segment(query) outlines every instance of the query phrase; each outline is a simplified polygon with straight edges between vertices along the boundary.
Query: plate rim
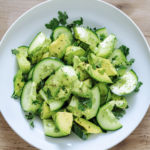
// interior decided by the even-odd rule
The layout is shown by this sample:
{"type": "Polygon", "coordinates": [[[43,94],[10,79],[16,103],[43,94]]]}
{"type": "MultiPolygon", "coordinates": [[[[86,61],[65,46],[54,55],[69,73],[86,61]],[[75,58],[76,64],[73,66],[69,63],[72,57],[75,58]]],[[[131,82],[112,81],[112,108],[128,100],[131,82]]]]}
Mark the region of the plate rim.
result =
{"type": "MultiPolygon", "coordinates": [[[[144,35],[136,23],[126,14],[121,10],[115,6],[109,3],[102,0],[87,0],[90,1],[97,1],[101,3],[105,3],[104,4],[108,5],[114,9],[115,9],[127,18],[134,26],[134,28],[135,26],[142,37],[143,38],[148,50],[150,56],[150,48],[148,43],[144,35]]],[[[0,52],[1,50],[1,46],[3,42],[3,41],[8,33],[11,29],[21,18],[34,9],[40,6],[46,4],[44,3],[49,3],[54,0],[48,0],[43,2],[42,2],[36,5],[24,12],[21,16],[17,18],[7,30],[4,34],[0,42],[0,52]]],[[[145,110],[144,115],[139,121],[135,127],[134,130],[130,132],[125,136],[119,140],[114,144],[108,147],[108,149],[109,149],[115,146],[127,138],[139,125],[144,118],[148,110],[150,104],[150,100],[149,99],[149,104],[145,110]]],[[[38,147],[34,144],[32,142],[28,141],[17,131],[11,126],[12,125],[8,123],[6,118],[5,117],[5,116],[1,110],[0,108],[0,111],[3,117],[7,123],[16,134],[26,142],[32,146],[33,146],[38,149],[38,147]]],[[[55,0],[56,1],[58,0],[55,0]]]]}

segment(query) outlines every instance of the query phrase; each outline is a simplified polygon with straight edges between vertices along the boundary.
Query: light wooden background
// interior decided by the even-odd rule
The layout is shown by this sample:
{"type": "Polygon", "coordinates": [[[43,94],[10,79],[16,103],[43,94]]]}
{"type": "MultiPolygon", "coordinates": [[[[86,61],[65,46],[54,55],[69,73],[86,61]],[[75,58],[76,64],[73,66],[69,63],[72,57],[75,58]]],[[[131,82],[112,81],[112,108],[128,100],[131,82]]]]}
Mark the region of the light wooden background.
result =
{"type": "MultiPolygon", "coordinates": [[[[128,15],[139,27],[143,33],[147,40],[150,46],[150,0],[103,0],[115,6],[120,9],[128,15]]],[[[29,9],[38,4],[44,1],[45,0],[0,0],[0,41],[3,36],[7,30],[16,19],[29,9]]],[[[143,120],[133,133],[123,141],[119,144],[109,150],[150,150],[150,107],[146,115],[143,120]]],[[[20,138],[9,126],[4,119],[0,113],[0,150],[37,150],[37,149],[33,147],[20,138]]]]}

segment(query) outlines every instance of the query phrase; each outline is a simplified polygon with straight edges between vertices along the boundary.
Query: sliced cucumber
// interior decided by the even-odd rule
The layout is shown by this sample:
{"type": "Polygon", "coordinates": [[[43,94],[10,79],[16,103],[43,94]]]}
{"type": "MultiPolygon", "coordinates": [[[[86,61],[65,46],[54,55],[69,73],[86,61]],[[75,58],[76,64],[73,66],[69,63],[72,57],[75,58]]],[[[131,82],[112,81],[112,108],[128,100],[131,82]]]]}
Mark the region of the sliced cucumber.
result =
{"type": "Polygon", "coordinates": [[[115,94],[121,96],[128,94],[129,94],[134,91],[134,90],[136,87],[138,82],[138,78],[134,71],[132,70],[131,70],[127,72],[121,77],[120,78],[120,79],[115,82],[117,83],[115,83],[110,86],[110,90],[115,94]]]}
{"type": "Polygon", "coordinates": [[[27,79],[29,80],[32,79],[32,73],[33,75],[34,66],[29,72],[27,79]]]}
{"type": "Polygon", "coordinates": [[[96,34],[90,30],[87,29],[82,27],[74,27],[74,34],[75,38],[89,45],[95,45],[96,47],[97,43],[100,43],[100,41],[96,34]]]}
{"type": "Polygon", "coordinates": [[[95,32],[101,41],[102,41],[106,38],[108,37],[107,31],[106,28],[101,28],[95,31],[95,32]]]}
{"type": "Polygon", "coordinates": [[[64,136],[57,128],[53,120],[51,119],[45,119],[43,121],[44,133],[46,136],[55,137],[53,138],[62,137],[64,136]]]}
{"type": "Polygon", "coordinates": [[[97,85],[92,89],[93,96],[92,101],[92,108],[91,109],[87,109],[83,112],[85,113],[83,113],[87,120],[88,120],[96,116],[98,109],[100,105],[100,91],[97,85]]]}
{"type": "Polygon", "coordinates": [[[88,134],[87,131],[83,128],[80,126],[76,124],[78,123],[73,122],[72,131],[79,137],[83,140],[87,140],[89,136],[89,132],[88,134]]]}
{"type": "Polygon", "coordinates": [[[58,40],[58,37],[62,34],[63,34],[67,35],[71,42],[72,44],[73,40],[73,36],[71,31],[67,28],[63,26],[60,26],[58,27],[53,31],[52,38],[54,42],[57,38],[58,40]]]}
{"type": "Polygon", "coordinates": [[[59,110],[60,108],[64,105],[65,101],[57,100],[51,99],[53,100],[49,100],[47,96],[43,90],[41,89],[39,93],[40,93],[41,97],[50,105],[50,110],[53,111],[59,110]]]}
{"type": "Polygon", "coordinates": [[[33,72],[32,81],[36,83],[37,84],[43,79],[44,79],[48,76],[54,71],[60,67],[60,66],[64,65],[64,63],[58,59],[56,58],[50,57],[52,58],[46,58],[42,60],[37,64],[36,65],[33,72]]]}
{"type": "Polygon", "coordinates": [[[116,103],[115,101],[111,101],[107,103],[101,107],[99,109],[97,116],[97,121],[101,128],[105,130],[112,131],[119,129],[122,127],[121,123],[119,122],[112,112],[111,112],[116,103]]]}
{"type": "Polygon", "coordinates": [[[28,112],[29,111],[36,112],[40,107],[42,102],[41,99],[36,99],[36,84],[30,80],[25,84],[25,85],[22,92],[21,99],[21,105],[23,109],[23,110],[28,112]],[[35,105],[34,102],[35,101],[36,101],[39,100],[39,101],[40,102],[35,105]]]}
{"type": "Polygon", "coordinates": [[[110,55],[109,59],[113,66],[115,67],[122,66],[127,67],[127,66],[129,63],[126,58],[123,52],[119,49],[115,49],[111,55],[110,55]]]}

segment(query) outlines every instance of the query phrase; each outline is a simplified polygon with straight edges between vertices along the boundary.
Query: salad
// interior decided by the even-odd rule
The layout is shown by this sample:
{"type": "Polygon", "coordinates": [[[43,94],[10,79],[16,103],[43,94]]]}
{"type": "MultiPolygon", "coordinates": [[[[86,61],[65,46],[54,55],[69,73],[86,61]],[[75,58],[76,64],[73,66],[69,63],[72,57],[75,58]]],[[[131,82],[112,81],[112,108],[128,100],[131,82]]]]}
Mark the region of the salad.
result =
{"type": "Polygon", "coordinates": [[[45,24],[46,28],[52,30],[52,33],[48,39],[43,32],[39,32],[35,37],[29,46],[21,46],[12,50],[12,54],[15,54],[20,68],[15,76],[13,80],[14,86],[14,92],[11,98],[20,99],[21,107],[26,113],[25,117],[30,120],[30,126],[34,128],[34,118],[37,114],[43,121],[44,135],[52,137],[63,137],[69,135],[72,131],[79,137],[84,140],[87,140],[90,134],[99,134],[103,132],[112,131],[122,128],[122,124],[118,120],[126,113],[126,109],[129,108],[125,95],[135,92],[139,92],[139,87],[143,84],[138,79],[136,74],[133,70],[126,69],[136,60],[132,59],[128,62],[127,57],[130,49],[123,45],[116,49],[117,37],[113,34],[108,35],[106,28],[94,29],[83,26],[83,18],[74,21],[70,24],[67,23],[68,16],[66,12],[62,12],[58,11],[58,19],[54,18],[47,24],[45,24]]]}

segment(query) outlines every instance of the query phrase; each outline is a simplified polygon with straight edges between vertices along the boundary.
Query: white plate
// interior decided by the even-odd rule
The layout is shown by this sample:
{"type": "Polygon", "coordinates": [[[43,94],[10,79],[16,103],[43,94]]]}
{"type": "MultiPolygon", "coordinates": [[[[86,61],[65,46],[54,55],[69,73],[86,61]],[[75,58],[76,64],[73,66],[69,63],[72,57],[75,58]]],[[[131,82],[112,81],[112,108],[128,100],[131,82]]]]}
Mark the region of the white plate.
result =
{"type": "Polygon", "coordinates": [[[7,122],[16,133],[26,141],[32,145],[40,149],[49,150],[49,149],[56,150],[77,150],[84,149],[88,150],[95,149],[93,150],[107,149],[117,144],[127,137],[132,131],[136,128],[143,118],[147,110],[149,105],[150,95],[149,89],[150,83],[150,71],[149,67],[150,63],[149,47],[143,35],[137,26],[126,15],[116,8],[106,3],[101,1],[91,0],[55,0],[45,2],[35,7],[27,12],[16,21],[9,29],[6,33],[2,40],[0,50],[0,97],[1,95],[0,102],[1,112],[7,122]],[[139,92],[126,96],[130,107],[127,111],[127,114],[119,121],[123,124],[123,128],[117,131],[111,132],[106,133],[108,134],[91,135],[87,141],[83,141],[74,134],[73,133],[69,136],[62,138],[52,138],[44,136],[43,132],[42,123],[37,117],[35,123],[35,128],[33,129],[30,128],[28,123],[24,117],[24,113],[21,108],[19,100],[15,100],[10,98],[10,97],[13,92],[13,78],[16,73],[18,69],[16,58],[11,54],[11,50],[22,45],[29,45],[31,41],[38,32],[43,31],[48,37],[50,34],[50,30],[46,29],[44,25],[46,23],[54,17],[57,17],[57,13],[59,10],[66,11],[69,16],[68,22],[70,23],[74,20],[79,19],[79,17],[83,17],[85,26],[95,27],[99,28],[106,27],[109,33],[114,33],[118,39],[117,47],[123,44],[130,47],[130,54],[127,59],[135,58],[136,60],[132,67],[138,75],[140,81],[144,83],[139,92]]]}

